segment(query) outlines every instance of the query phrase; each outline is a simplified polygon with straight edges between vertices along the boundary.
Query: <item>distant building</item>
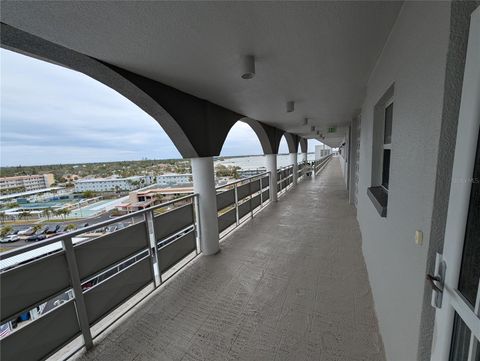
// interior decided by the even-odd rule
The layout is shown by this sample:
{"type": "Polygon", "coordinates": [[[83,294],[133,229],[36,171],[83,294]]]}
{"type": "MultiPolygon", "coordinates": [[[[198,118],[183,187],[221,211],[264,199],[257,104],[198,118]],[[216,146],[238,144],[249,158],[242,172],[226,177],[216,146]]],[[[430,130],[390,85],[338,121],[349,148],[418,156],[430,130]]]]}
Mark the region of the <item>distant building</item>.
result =
{"type": "Polygon", "coordinates": [[[193,187],[181,187],[179,188],[153,188],[145,190],[141,190],[130,192],[127,202],[118,206],[117,209],[124,212],[129,213],[148,208],[160,203],[165,202],[188,195],[193,193],[193,187]]]}
{"type": "Polygon", "coordinates": [[[74,191],[79,192],[91,191],[96,192],[128,191],[134,190],[143,187],[147,186],[154,183],[155,177],[153,176],[133,176],[126,178],[103,178],[81,179],[76,181],[74,191]]]}
{"type": "Polygon", "coordinates": [[[0,177],[0,190],[1,194],[17,193],[36,190],[50,188],[54,182],[55,184],[54,175],[50,173],[47,174],[6,177],[0,177]]]}
{"type": "Polygon", "coordinates": [[[160,185],[161,186],[169,186],[180,185],[191,184],[192,182],[192,174],[184,174],[166,173],[168,174],[158,175],[156,178],[156,183],[160,185]]]}
{"type": "Polygon", "coordinates": [[[324,144],[322,145],[316,145],[315,148],[315,160],[318,160],[332,153],[332,149],[324,144]]]}

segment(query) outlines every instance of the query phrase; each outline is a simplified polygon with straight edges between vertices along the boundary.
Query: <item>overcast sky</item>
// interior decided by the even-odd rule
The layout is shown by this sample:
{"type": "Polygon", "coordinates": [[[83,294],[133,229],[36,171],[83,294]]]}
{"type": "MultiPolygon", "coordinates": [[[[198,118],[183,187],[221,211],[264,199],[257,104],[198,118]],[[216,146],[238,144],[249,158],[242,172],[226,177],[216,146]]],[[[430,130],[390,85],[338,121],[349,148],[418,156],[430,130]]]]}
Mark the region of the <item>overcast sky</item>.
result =
{"type": "MultiPolygon", "coordinates": [[[[142,110],[121,95],[104,85],[80,73],[2,49],[0,50],[1,64],[0,84],[1,88],[1,155],[0,162],[2,166],[89,162],[125,160],[180,158],[179,153],[169,138],[157,122],[142,110]]],[[[260,143],[251,129],[244,123],[238,122],[229,133],[222,151],[222,155],[245,155],[262,154],[260,143]]],[[[288,152],[285,140],[281,140],[280,154],[288,152]]],[[[312,151],[314,143],[309,143],[309,150],[312,151]]]]}

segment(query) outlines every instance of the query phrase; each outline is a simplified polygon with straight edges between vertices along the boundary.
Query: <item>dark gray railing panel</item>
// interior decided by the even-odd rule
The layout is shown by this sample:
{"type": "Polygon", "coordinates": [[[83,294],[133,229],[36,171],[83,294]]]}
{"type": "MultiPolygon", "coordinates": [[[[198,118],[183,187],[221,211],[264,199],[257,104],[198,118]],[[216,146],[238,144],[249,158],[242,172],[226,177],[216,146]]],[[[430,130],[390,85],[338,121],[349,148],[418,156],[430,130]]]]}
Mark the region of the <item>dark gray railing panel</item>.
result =
{"type": "Polygon", "coordinates": [[[217,210],[220,210],[227,207],[235,202],[235,193],[234,189],[232,189],[224,192],[218,193],[216,197],[217,197],[217,210]]]}
{"type": "Polygon", "coordinates": [[[35,361],[43,359],[62,346],[71,340],[80,333],[74,302],[71,301],[64,304],[32,322],[1,340],[0,357],[1,361],[35,361]]]}
{"type": "Polygon", "coordinates": [[[83,279],[100,271],[134,254],[143,249],[148,248],[148,237],[146,229],[145,222],[141,222],[123,229],[92,240],[74,247],[80,275],[80,278],[83,279]]]}
{"type": "Polygon", "coordinates": [[[250,185],[251,184],[247,183],[243,185],[242,185],[237,188],[237,194],[238,200],[240,200],[250,195],[250,185]]]}
{"type": "Polygon", "coordinates": [[[251,201],[251,206],[252,210],[256,208],[261,205],[261,200],[260,195],[256,195],[258,196],[253,197],[251,201]]]}
{"type": "Polygon", "coordinates": [[[265,190],[267,191],[263,191],[262,196],[262,198],[263,202],[264,202],[269,199],[269,192],[270,194],[269,190],[265,190]]]}
{"type": "Polygon", "coordinates": [[[195,234],[192,230],[190,232],[174,241],[163,247],[158,250],[158,254],[159,268],[161,273],[166,271],[188,255],[196,250],[196,241],[195,234]]]}
{"type": "Polygon", "coordinates": [[[221,232],[236,222],[236,209],[232,209],[227,212],[223,214],[218,217],[218,224],[219,232],[221,232]]]}
{"type": "Polygon", "coordinates": [[[94,324],[113,309],[135,294],[149,283],[153,281],[150,259],[147,257],[96,286],[84,293],[89,323],[94,324]]]}
{"type": "Polygon", "coordinates": [[[262,180],[262,187],[263,189],[269,186],[269,177],[267,176],[265,177],[263,177],[262,180]]]}
{"type": "Polygon", "coordinates": [[[2,273],[0,277],[1,289],[1,321],[7,319],[19,312],[37,303],[57,294],[70,287],[69,272],[64,253],[60,253],[43,258],[2,273]]]}
{"type": "Polygon", "coordinates": [[[239,205],[238,209],[239,217],[240,218],[242,218],[243,217],[251,211],[250,204],[250,200],[249,200],[239,205]]]}
{"type": "Polygon", "coordinates": [[[250,194],[252,194],[259,191],[260,189],[260,180],[255,180],[250,183],[250,194]]]}
{"type": "Polygon", "coordinates": [[[179,207],[173,210],[155,217],[154,218],[154,228],[155,232],[156,240],[160,240],[165,238],[194,223],[194,219],[193,212],[193,208],[192,203],[184,206],[179,207]]]}

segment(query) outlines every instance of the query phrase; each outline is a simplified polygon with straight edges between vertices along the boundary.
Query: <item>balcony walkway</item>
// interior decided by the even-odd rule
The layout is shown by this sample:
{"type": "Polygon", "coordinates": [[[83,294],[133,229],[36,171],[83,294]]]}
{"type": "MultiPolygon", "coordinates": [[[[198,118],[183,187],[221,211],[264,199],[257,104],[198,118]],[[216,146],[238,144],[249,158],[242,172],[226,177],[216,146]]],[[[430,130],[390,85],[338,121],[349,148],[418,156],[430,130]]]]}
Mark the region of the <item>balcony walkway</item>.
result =
{"type": "Polygon", "coordinates": [[[200,257],[142,304],[130,315],[109,331],[92,351],[80,356],[80,360],[136,360],[206,360],[284,360],[373,361],[385,359],[382,343],[379,336],[367,274],[361,251],[361,238],[354,210],[348,203],[338,158],[333,158],[316,179],[303,181],[297,187],[227,238],[222,244],[222,252],[216,256],[200,257]]]}

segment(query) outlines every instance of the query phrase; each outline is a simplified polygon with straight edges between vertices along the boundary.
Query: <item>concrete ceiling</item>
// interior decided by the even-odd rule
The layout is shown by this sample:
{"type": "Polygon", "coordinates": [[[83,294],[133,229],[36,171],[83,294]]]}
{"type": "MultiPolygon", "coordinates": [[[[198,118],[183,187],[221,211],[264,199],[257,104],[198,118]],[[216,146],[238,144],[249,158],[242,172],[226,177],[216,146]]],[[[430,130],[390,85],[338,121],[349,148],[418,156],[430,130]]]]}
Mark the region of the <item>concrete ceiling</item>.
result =
{"type": "Polygon", "coordinates": [[[364,98],[366,83],[392,27],[402,3],[390,1],[318,2],[84,2],[34,2],[12,1],[2,3],[1,21],[8,24],[69,48],[153,79],[258,120],[307,137],[316,137],[310,130],[311,124],[326,134],[326,127],[346,125],[358,111],[364,98]],[[240,79],[242,56],[253,53],[256,57],[256,77],[251,80],[240,79]],[[286,114],[286,103],[290,100],[296,101],[295,112],[286,114]],[[311,118],[309,126],[301,126],[304,117],[311,118]]]}

